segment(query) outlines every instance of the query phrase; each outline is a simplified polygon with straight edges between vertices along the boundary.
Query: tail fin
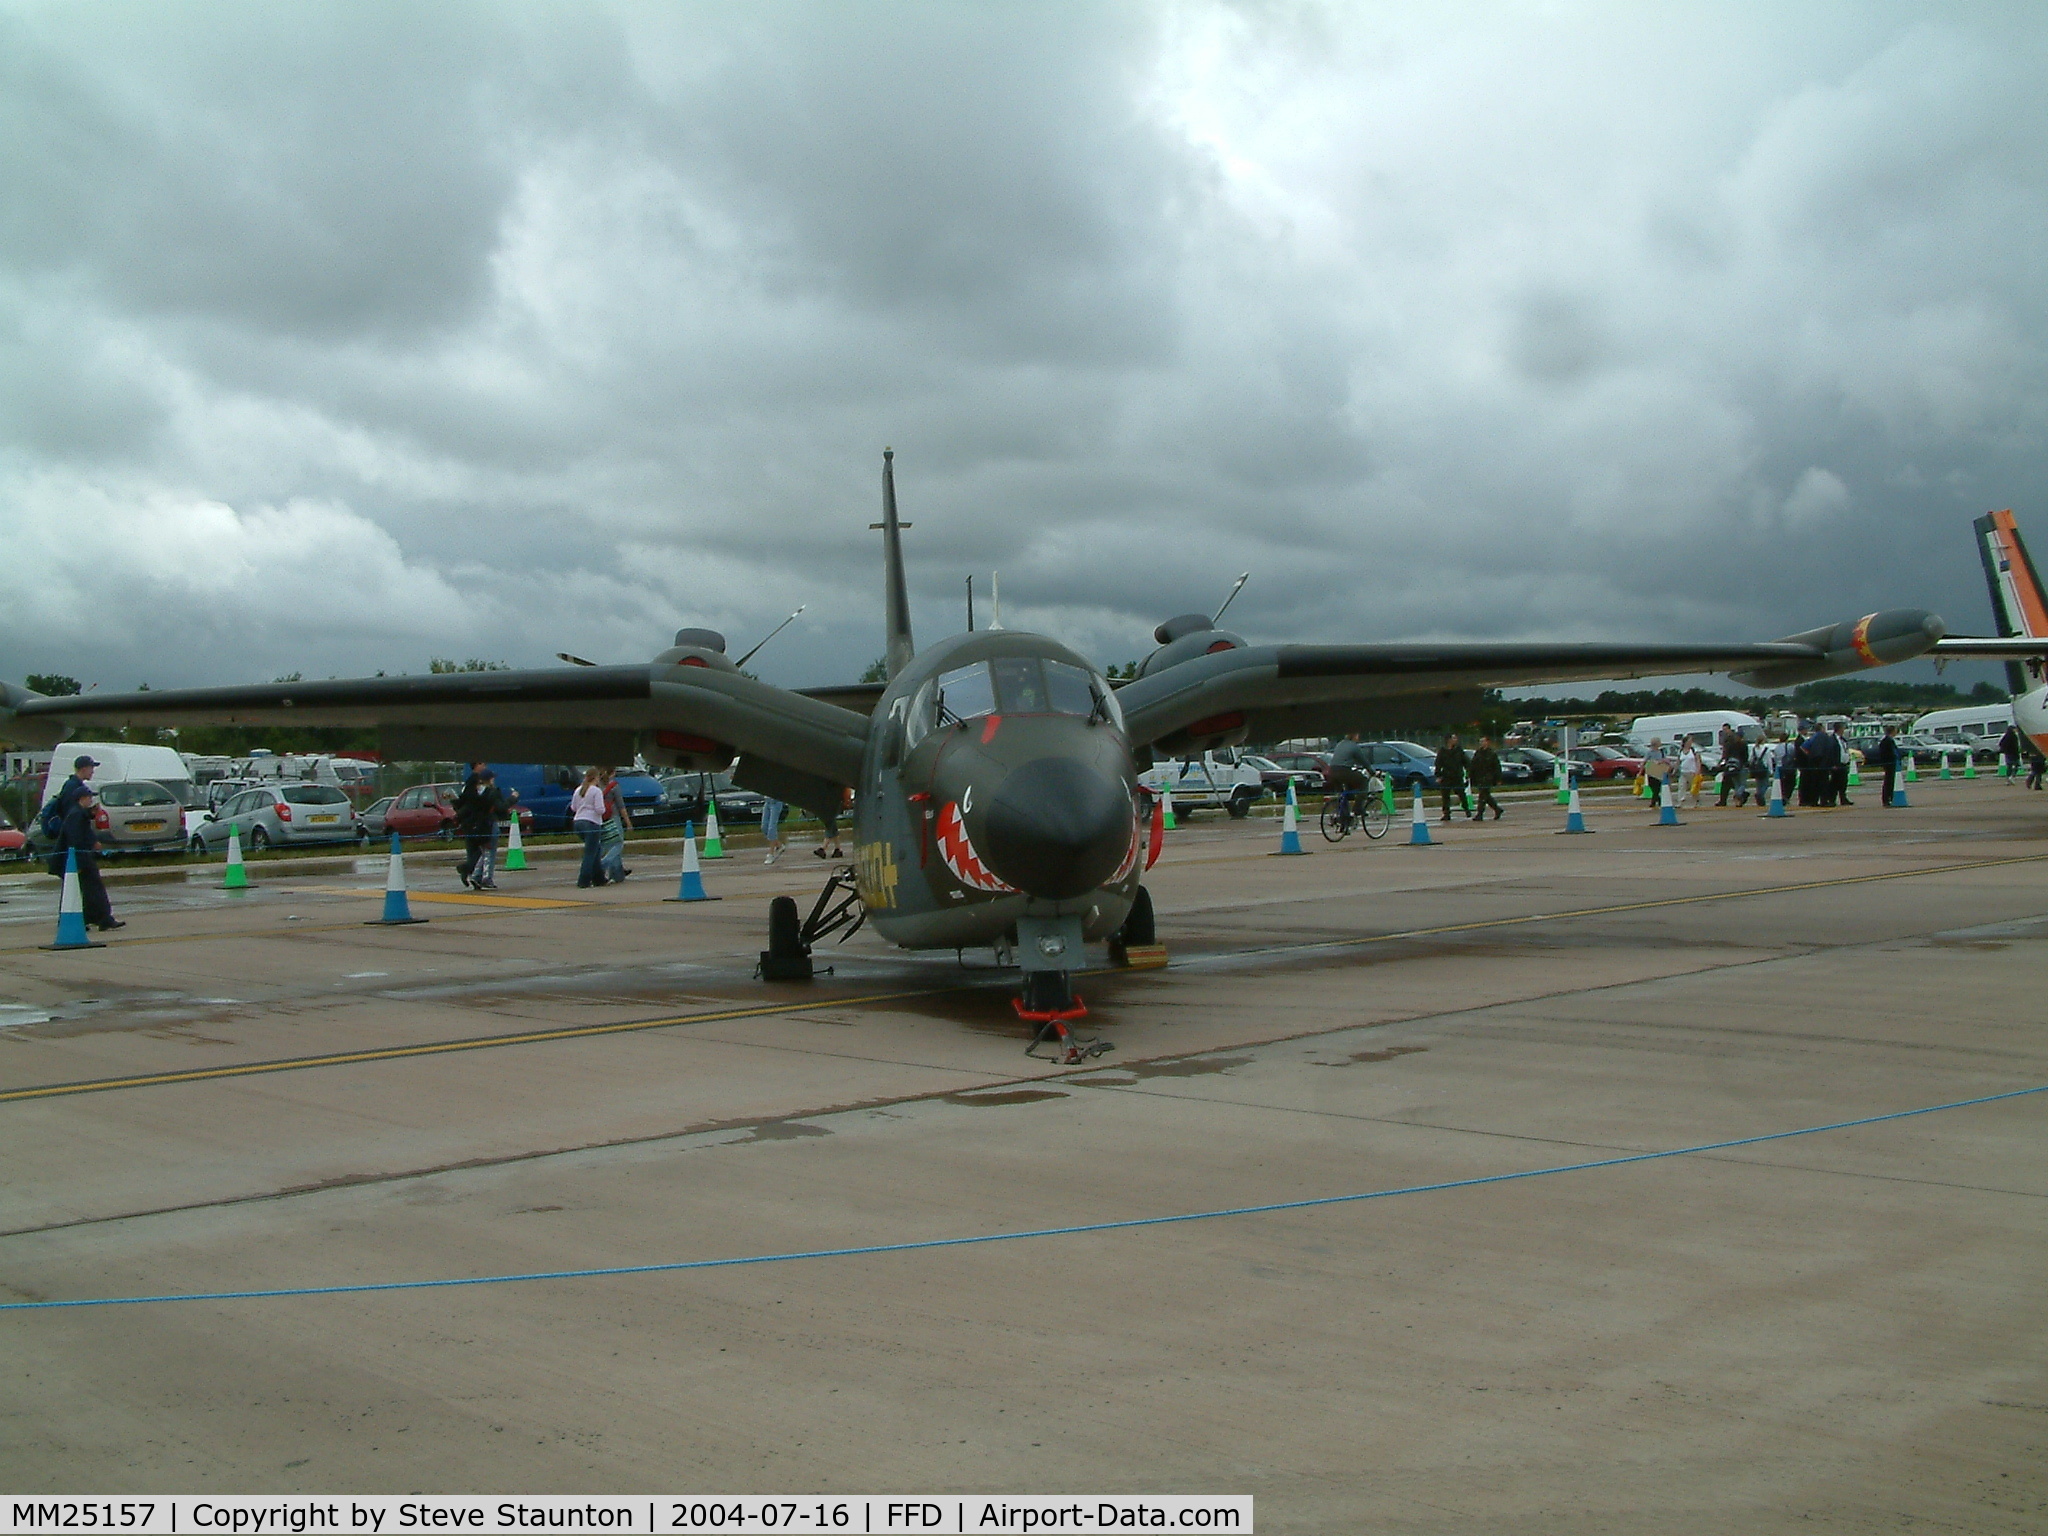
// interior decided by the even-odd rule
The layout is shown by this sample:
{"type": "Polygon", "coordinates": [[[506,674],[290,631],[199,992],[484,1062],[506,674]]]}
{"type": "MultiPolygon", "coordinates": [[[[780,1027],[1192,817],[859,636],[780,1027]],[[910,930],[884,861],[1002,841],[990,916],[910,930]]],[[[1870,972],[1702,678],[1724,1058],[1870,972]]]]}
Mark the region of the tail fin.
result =
{"type": "Polygon", "coordinates": [[[883,476],[884,521],[876,525],[884,534],[885,583],[886,667],[891,680],[908,665],[915,653],[908,607],[907,588],[901,548],[900,529],[908,525],[899,523],[893,475],[893,449],[885,448],[883,476]]]}
{"type": "MultiPolygon", "coordinates": [[[[2011,510],[1993,511],[1973,523],[1990,593],[1998,635],[2048,639],[2048,606],[2040,576],[2026,550],[2011,510]]],[[[2023,692],[2029,686],[2022,668],[2016,663],[2007,663],[2008,684],[2013,693],[2023,692]]]]}

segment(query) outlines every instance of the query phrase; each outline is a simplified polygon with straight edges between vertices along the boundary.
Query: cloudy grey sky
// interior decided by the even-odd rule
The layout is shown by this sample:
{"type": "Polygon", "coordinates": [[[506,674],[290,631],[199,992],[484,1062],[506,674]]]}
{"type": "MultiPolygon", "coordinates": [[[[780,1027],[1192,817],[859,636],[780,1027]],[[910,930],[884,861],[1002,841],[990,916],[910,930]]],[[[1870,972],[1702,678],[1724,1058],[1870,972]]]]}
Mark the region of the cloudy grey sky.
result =
{"type": "Polygon", "coordinates": [[[961,628],[964,575],[1000,568],[1007,621],[1059,633],[1106,663],[1141,655],[1159,618],[1218,602],[1239,570],[1255,572],[1230,618],[1253,638],[1765,638],[1891,604],[1936,607],[1958,631],[1989,626],[1967,520],[2010,504],[2044,553],[2048,15],[2037,6],[1118,4],[0,6],[0,676],[64,670],[112,689],[422,668],[428,656],[644,658],[685,622],[723,628],[741,650],[800,602],[810,610],[760,661],[772,681],[845,679],[879,651],[878,455],[895,446],[921,639],[961,628]]]}

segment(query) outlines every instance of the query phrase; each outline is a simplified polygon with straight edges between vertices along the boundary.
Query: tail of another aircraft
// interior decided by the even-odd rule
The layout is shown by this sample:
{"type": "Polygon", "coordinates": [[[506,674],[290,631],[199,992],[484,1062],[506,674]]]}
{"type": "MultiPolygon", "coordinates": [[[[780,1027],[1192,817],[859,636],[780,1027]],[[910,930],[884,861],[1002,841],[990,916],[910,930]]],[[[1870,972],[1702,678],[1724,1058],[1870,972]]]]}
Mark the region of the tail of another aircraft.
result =
{"type": "MultiPolygon", "coordinates": [[[[2010,509],[1988,513],[1973,523],[1991,597],[1994,618],[2000,637],[2048,638],[2048,605],[2039,573],[2028,555],[2010,509]]],[[[2024,692],[2030,685],[2020,664],[2007,663],[2008,685],[2013,693],[2024,692]]]]}
{"type": "Polygon", "coordinates": [[[891,680],[898,675],[914,656],[915,650],[908,608],[907,586],[901,548],[900,529],[910,525],[899,523],[893,476],[893,449],[885,449],[883,476],[883,521],[872,526],[884,532],[885,585],[886,669],[891,680]]]}

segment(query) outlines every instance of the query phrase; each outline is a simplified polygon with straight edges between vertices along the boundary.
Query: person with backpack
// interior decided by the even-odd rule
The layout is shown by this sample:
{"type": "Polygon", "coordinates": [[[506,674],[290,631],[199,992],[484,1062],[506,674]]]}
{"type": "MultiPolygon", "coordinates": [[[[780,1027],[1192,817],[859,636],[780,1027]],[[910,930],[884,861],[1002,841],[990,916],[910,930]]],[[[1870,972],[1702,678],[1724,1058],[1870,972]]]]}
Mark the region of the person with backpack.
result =
{"type": "Polygon", "coordinates": [[[114,917],[98,864],[96,816],[100,803],[89,781],[91,769],[97,766],[90,758],[80,758],[84,777],[68,781],[54,805],[64,804],[55,849],[49,863],[50,872],[62,879],[74,858],[87,925],[102,931],[111,931],[127,925],[114,917]]]}
{"type": "Polygon", "coordinates": [[[89,755],[81,755],[74,759],[73,771],[41,813],[40,826],[44,837],[54,844],[61,839],[64,819],[71,805],[80,794],[91,793],[91,778],[99,763],[89,755]]]}

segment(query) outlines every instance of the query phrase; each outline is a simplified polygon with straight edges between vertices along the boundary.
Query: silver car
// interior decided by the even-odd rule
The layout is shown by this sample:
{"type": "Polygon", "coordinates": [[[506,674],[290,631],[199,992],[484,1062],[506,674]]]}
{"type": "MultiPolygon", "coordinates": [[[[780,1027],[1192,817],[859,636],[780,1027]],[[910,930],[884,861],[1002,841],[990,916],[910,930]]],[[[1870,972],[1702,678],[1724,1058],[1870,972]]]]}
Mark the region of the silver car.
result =
{"type": "Polygon", "coordinates": [[[233,795],[193,837],[191,845],[194,852],[212,852],[225,847],[231,831],[239,832],[242,847],[251,852],[277,846],[355,841],[358,831],[357,817],[340,788],[314,783],[285,783],[247,789],[233,795]]]}
{"type": "Polygon", "coordinates": [[[184,844],[184,808],[171,789],[155,781],[133,780],[92,786],[100,804],[94,818],[101,846],[112,851],[162,847],[176,849],[184,844]]]}

